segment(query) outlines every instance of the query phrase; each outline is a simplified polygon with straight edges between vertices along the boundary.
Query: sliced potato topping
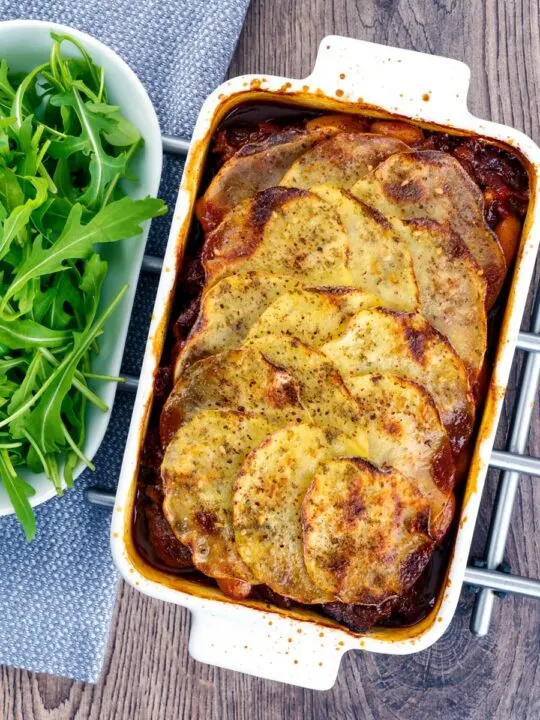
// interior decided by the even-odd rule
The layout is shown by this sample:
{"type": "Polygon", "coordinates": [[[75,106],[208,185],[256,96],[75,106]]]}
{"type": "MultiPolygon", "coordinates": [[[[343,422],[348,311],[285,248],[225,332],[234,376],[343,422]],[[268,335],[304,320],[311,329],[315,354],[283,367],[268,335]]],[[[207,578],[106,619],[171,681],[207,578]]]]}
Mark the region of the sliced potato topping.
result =
{"type": "Polygon", "coordinates": [[[389,157],[378,166],[370,176],[358,180],[351,192],[358,198],[389,216],[395,215],[403,219],[427,218],[449,226],[463,241],[482,270],[487,283],[486,303],[488,308],[492,306],[501,288],[506,272],[506,263],[503,251],[497,237],[486,225],[483,212],[484,204],[482,192],[469,176],[456,159],[447,153],[435,151],[418,151],[407,153],[397,153],[389,157]]]}
{"type": "Polygon", "coordinates": [[[162,476],[165,497],[163,507],[165,515],[178,539],[191,549],[195,567],[211,577],[236,579],[249,583],[257,581],[238,555],[232,524],[232,506],[233,486],[238,472],[247,454],[261,443],[276,425],[262,415],[252,415],[222,410],[202,410],[178,430],[166,450],[162,466],[162,476]]]}
{"type": "Polygon", "coordinates": [[[196,208],[207,235],[201,258],[206,277],[198,317],[175,365],[176,384],[163,409],[160,430],[166,450],[162,468],[165,514],[177,538],[191,549],[195,567],[217,580],[222,591],[238,600],[248,597],[254,584],[264,584],[276,593],[305,604],[340,602],[377,606],[410,590],[449,528],[455,509],[454,483],[463,466],[474,424],[475,396],[486,350],[486,308],[491,306],[503,282],[506,267],[501,245],[484,222],[482,193],[451,155],[434,151],[415,151],[408,146],[421,141],[423,131],[400,122],[375,121],[372,128],[383,134],[365,133],[365,119],[331,115],[310,120],[304,129],[279,132],[260,143],[245,146],[223,165],[196,208]]]}
{"type": "Polygon", "coordinates": [[[420,315],[400,313],[379,308],[360,311],[351,319],[343,336],[325,345],[321,349],[336,365],[346,383],[352,378],[369,373],[391,373],[413,380],[426,389],[432,397],[449,437],[454,453],[458,454],[471,435],[474,418],[474,407],[466,368],[446,339],[434,330],[420,315]]]}
{"type": "Polygon", "coordinates": [[[387,220],[379,213],[361,202],[347,191],[327,185],[313,187],[312,191],[328,202],[337,212],[348,234],[350,247],[350,266],[353,285],[375,294],[383,300],[383,305],[396,310],[413,311],[417,309],[419,304],[419,293],[410,250],[407,244],[400,240],[387,220]]]}
{"type": "Polygon", "coordinates": [[[394,138],[374,134],[362,133],[341,132],[307,151],[298,157],[283,176],[279,184],[285,186],[305,189],[309,189],[315,185],[330,184],[337,187],[350,188],[360,178],[367,174],[383,160],[393,153],[403,152],[408,149],[406,145],[394,138]]]}
{"type": "Polygon", "coordinates": [[[287,372],[274,366],[255,348],[242,348],[210,356],[193,364],[179,378],[162,411],[160,426],[162,442],[166,445],[181,425],[189,420],[202,409],[216,408],[245,412],[263,413],[270,418],[280,419],[284,422],[295,422],[306,418],[306,412],[300,401],[300,388],[296,380],[287,372]]]}
{"type": "Polygon", "coordinates": [[[175,379],[179,377],[182,371],[194,362],[207,356],[241,346],[249,330],[268,306],[283,293],[302,289],[302,283],[293,277],[263,273],[251,273],[232,275],[221,280],[203,294],[199,315],[175,366],[175,379]]]}
{"type": "Polygon", "coordinates": [[[333,600],[333,593],[321,591],[310,579],[304,566],[301,515],[302,501],[319,463],[326,458],[344,455],[356,455],[361,450],[354,441],[336,430],[303,424],[280,429],[266,439],[246,460],[235,484],[233,506],[233,522],[238,552],[255,577],[275,591],[303,603],[312,604],[333,600]]]}
{"type": "Polygon", "coordinates": [[[335,211],[322,199],[310,192],[291,188],[271,188],[236,206],[207,238],[202,255],[208,286],[215,284],[221,278],[238,272],[262,271],[299,277],[306,285],[341,285],[350,286],[352,282],[349,266],[349,244],[347,235],[335,211]]]}
{"type": "MultiPolygon", "coordinates": [[[[428,503],[410,480],[394,469],[382,470],[361,459],[342,458],[322,461],[314,474],[312,483],[304,499],[302,513],[304,536],[304,556],[307,572],[313,583],[344,602],[378,605],[389,598],[399,596],[409,588],[420,574],[428,561],[434,545],[427,533],[428,503]]],[[[247,560],[243,545],[240,553],[247,560]]]]}
{"type": "Polygon", "coordinates": [[[294,161],[301,155],[316,144],[331,137],[339,129],[332,126],[310,128],[307,132],[293,130],[275,134],[263,142],[244,146],[222,167],[213,179],[205,193],[196,206],[197,216],[206,232],[214,229],[231,209],[241,202],[256,195],[260,191],[279,184],[279,180],[294,161]]]}
{"type": "Polygon", "coordinates": [[[337,427],[353,437],[365,448],[366,444],[365,431],[361,423],[357,405],[352,397],[335,365],[322,353],[304,344],[296,338],[282,334],[280,335],[267,335],[252,341],[249,346],[255,348],[274,366],[281,369],[297,383],[300,402],[314,423],[324,426],[337,427]]]}
{"type": "Polygon", "coordinates": [[[252,326],[247,336],[247,341],[270,334],[285,333],[296,337],[307,345],[315,348],[341,335],[344,331],[349,318],[360,309],[379,306],[384,304],[380,299],[370,293],[352,288],[309,288],[283,294],[271,303],[252,326]]]}
{"type": "Polygon", "coordinates": [[[420,311],[432,326],[446,337],[470,371],[473,382],[477,378],[483,365],[487,342],[487,318],[485,310],[486,281],[477,263],[461,239],[449,229],[428,220],[412,220],[403,222],[393,217],[392,222],[395,231],[408,245],[413,257],[414,269],[420,293],[420,311]]]}
{"type": "Polygon", "coordinates": [[[451,520],[454,503],[452,492],[454,481],[455,467],[449,440],[431,396],[416,383],[393,374],[368,374],[352,377],[349,381],[350,390],[358,404],[361,417],[366,429],[368,448],[366,455],[376,465],[393,467],[410,479],[430,505],[429,532],[434,539],[440,539],[445,533],[451,520]]]}

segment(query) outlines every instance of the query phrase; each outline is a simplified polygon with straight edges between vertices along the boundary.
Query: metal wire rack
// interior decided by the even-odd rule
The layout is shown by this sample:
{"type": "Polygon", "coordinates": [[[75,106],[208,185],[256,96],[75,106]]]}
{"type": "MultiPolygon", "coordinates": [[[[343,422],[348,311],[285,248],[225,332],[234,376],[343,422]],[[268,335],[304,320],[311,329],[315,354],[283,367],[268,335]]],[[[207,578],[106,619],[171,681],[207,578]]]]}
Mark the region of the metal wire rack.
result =
{"type": "MultiPolygon", "coordinates": [[[[540,476],[540,459],[524,455],[528,439],[533,410],[540,380],[540,289],[535,300],[532,321],[532,332],[520,332],[516,349],[527,354],[523,367],[517,399],[513,414],[507,451],[492,451],[490,466],[503,471],[500,477],[484,555],[482,559],[473,559],[466,570],[464,582],[477,592],[469,628],[474,635],[483,636],[488,634],[495,597],[510,593],[540,599],[540,579],[534,579],[511,574],[509,566],[504,560],[507,539],[515,500],[521,475],[540,476]]],[[[180,138],[164,135],[162,139],[164,152],[181,156],[186,154],[189,148],[189,141],[180,138]]],[[[90,487],[86,492],[87,501],[96,505],[111,508],[114,503],[114,493],[90,487]]],[[[156,274],[161,272],[162,258],[145,255],[141,271],[156,274]]],[[[138,377],[123,375],[124,381],[118,388],[126,392],[137,392],[138,377]]]]}

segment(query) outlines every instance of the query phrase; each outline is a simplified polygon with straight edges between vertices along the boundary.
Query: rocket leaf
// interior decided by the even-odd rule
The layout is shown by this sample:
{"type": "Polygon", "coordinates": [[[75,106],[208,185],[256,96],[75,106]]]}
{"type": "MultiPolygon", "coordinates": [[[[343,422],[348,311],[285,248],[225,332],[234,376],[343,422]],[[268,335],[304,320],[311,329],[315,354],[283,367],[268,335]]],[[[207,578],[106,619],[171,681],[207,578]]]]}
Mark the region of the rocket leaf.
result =
{"type": "Polygon", "coordinates": [[[124,286],[109,305],[100,318],[81,335],[76,334],[73,349],[53,372],[48,381],[48,386],[37,404],[30,412],[25,414],[22,425],[19,430],[24,429],[32,436],[36,444],[44,454],[58,452],[66,441],[63,430],[62,407],[66,395],[72,386],[77,366],[96,338],[106,320],[114,310],[127,290],[127,286],[124,286]]]}
{"type": "Polygon", "coordinates": [[[107,275],[107,262],[99,256],[102,244],[128,240],[140,234],[144,222],[167,211],[163,201],[151,198],[135,200],[125,195],[122,180],[136,181],[129,167],[133,157],[144,147],[138,129],[124,116],[122,108],[108,101],[104,70],[95,64],[81,43],[70,36],[52,33],[53,42],[49,60],[25,73],[11,73],[7,59],[0,57],[0,480],[29,541],[37,531],[29,497],[33,490],[17,470],[18,466],[45,473],[59,494],[63,493],[62,472],[65,484],[71,488],[76,468],[81,463],[93,468],[82,447],[86,436],[85,409],[88,402],[105,412],[107,406],[87,381],[109,381],[116,380],[92,373],[93,356],[99,351],[97,339],[126,290],[121,288],[112,302],[100,311],[103,284],[112,280],[107,275]],[[69,54],[62,53],[66,42],[72,46],[69,54]]]}
{"type": "Polygon", "coordinates": [[[88,258],[95,244],[113,242],[139,234],[142,221],[163,213],[163,202],[157,199],[149,198],[138,200],[125,197],[109,204],[93,217],[87,225],[81,225],[81,219],[83,208],[79,203],[73,207],[67,219],[64,231],[52,247],[42,247],[42,236],[37,236],[28,257],[18,269],[13,282],[6,292],[0,306],[0,310],[4,309],[8,300],[19,291],[31,279],[58,272],[65,268],[65,260],[88,258]]]}

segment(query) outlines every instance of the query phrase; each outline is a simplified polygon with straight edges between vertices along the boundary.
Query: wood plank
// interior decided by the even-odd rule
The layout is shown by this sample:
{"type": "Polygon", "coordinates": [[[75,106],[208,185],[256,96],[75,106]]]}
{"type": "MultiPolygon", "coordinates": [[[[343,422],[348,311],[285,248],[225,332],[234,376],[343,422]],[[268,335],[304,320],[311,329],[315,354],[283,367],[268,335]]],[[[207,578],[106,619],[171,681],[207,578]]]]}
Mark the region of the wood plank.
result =
{"type": "MultiPolygon", "coordinates": [[[[352,652],[345,658],[335,688],[325,693],[307,691],[202,665],[187,657],[189,618],[185,610],[151,600],[121,584],[112,629],[108,657],[101,681],[94,686],[8,668],[0,668],[0,717],[11,720],[76,718],[129,719],[252,720],[351,718],[375,720],[443,717],[447,720],[496,718],[517,720],[540,717],[540,607],[532,600],[510,598],[496,604],[492,631],[487,638],[473,639],[468,630],[473,594],[464,590],[451,630],[431,649],[413,656],[389,657],[352,652]]],[[[309,74],[321,36],[331,32],[450,56],[466,61],[473,69],[469,105],[473,113],[517,127],[539,141],[540,42],[537,0],[437,0],[366,0],[360,3],[353,0],[254,0],[231,67],[231,74],[258,72],[297,76],[309,74]]],[[[507,556],[516,572],[540,577],[540,483],[523,478],[514,516],[507,556]]],[[[488,481],[472,552],[481,554],[496,482],[496,473],[488,481]]],[[[540,456],[540,414],[536,407],[529,451],[540,456]]],[[[503,447],[507,424],[507,404],[497,444],[503,447]]],[[[509,399],[513,400],[518,374],[513,372],[509,399]]]]}

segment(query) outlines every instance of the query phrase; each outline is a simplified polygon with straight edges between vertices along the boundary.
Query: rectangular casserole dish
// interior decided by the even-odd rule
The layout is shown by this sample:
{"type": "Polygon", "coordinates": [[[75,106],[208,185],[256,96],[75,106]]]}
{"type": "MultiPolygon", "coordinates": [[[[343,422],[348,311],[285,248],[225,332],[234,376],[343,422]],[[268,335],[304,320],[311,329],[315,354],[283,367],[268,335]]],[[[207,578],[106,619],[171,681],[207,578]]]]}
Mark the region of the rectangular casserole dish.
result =
{"type": "Polygon", "coordinates": [[[417,652],[430,646],[444,633],[452,618],[459,598],[480,501],[540,238],[537,214],[537,184],[540,150],[531,140],[518,131],[473,117],[467,110],[466,101],[470,72],[467,66],[454,60],[333,36],[322,40],[313,73],[304,80],[252,75],[233,78],[216,89],[205,102],[196,125],[176,205],[119,483],[112,525],[112,550],[122,576],[145,594],[189,608],[193,616],[189,646],[190,654],[197,660],[275,680],[321,690],[333,686],[343,653],[353,648],[396,655],[417,652]],[[411,120],[431,129],[445,130],[458,134],[476,134],[508,146],[520,157],[529,174],[531,195],[501,327],[491,379],[464,490],[457,533],[439,596],[431,613],[414,627],[378,628],[360,636],[306,609],[290,611],[251,601],[239,604],[224,596],[217,588],[200,585],[187,577],[169,575],[150,566],[137,553],[132,536],[132,520],[136,489],[139,452],[143,444],[152,402],[154,373],[159,366],[178,274],[211,139],[220,121],[237,105],[270,100],[311,110],[338,111],[411,120]]]}

